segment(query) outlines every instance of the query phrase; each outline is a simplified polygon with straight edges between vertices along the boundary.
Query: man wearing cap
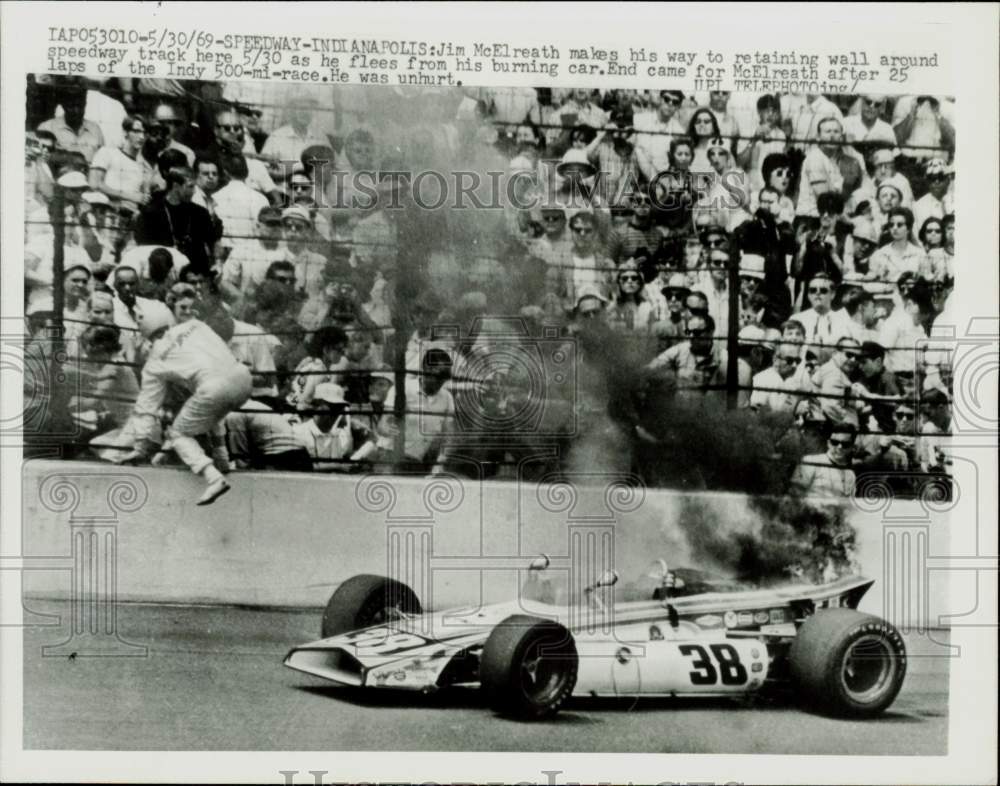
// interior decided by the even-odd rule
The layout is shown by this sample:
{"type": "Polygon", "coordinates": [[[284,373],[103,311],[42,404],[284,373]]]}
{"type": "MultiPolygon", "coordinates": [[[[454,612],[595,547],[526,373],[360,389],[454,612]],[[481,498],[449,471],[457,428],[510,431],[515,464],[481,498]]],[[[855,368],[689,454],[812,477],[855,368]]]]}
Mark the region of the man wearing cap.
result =
{"type": "Polygon", "coordinates": [[[859,282],[874,279],[876,273],[871,269],[870,258],[878,246],[878,236],[874,223],[865,216],[857,216],[852,219],[852,233],[845,241],[844,260],[844,275],[845,281],[859,282]]]}
{"type": "Polygon", "coordinates": [[[696,225],[703,222],[722,225],[729,233],[748,219],[750,203],[746,175],[735,166],[728,142],[719,136],[708,140],[707,155],[712,171],[708,173],[697,173],[694,177],[696,201],[691,214],[696,225]]]}
{"type": "Polygon", "coordinates": [[[252,298],[254,292],[265,280],[268,269],[273,262],[286,260],[287,254],[283,240],[282,209],[267,205],[259,211],[250,237],[237,240],[223,265],[220,286],[224,297],[234,308],[239,309],[252,298]]]}
{"type": "Polygon", "coordinates": [[[258,217],[262,210],[270,205],[267,197],[247,185],[248,171],[245,158],[241,155],[230,155],[224,157],[221,162],[224,175],[228,180],[227,184],[215,191],[212,197],[215,215],[222,221],[223,233],[220,243],[221,248],[231,250],[236,244],[245,240],[252,240],[258,217]]]}
{"type": "Polygon", "coordinates": [[[225,447],[224,417],[230,412],[242,406],[253,392],[250,371],[234,358],[224,341],[207,325],[196,318],[172,327],[173,318],[166,306],[156,301],[148,301],[137,312],[140,333],[153,345],[142,371],[141,390],[133,411],[136,422],[137,437],[135,450],[118,458],[118,463],[142,460],[152,455],[154,448],[151,439],[170,384],[180,387],[191,393],[166,431],[175,452],[190,469],[205,480],[206,487],[197,504],[209,504],[230,489],[229,484],[198,442],[197,437],[207,435],[213,446],[213,457],[219,464],[228,463],[228,452],[225,447]]]}
{"type": "Polygon", "coordinates": [[[752,219],[738,226],[734,232],[735,245],[744,253],[758,255],[764,259],[764,277],[759,290],[768,298],[779,324],[791,313],[791,295],[786,257],[795,253],[794,239],[786,225],[777,223],[780,207],[780,194],[770,186],[760,190],[758,197],[758,207],[752,219]]]}
{"type": "Polygon", "coordinates": [[[600,130],[587,148],[588,159],[597,167],[600,176],[599,183],[601,200],[606,204],[610,201],[615,202],[623,195],[624,188],[637,183],[639,172],[635,154],[633,116],[630,111],[616,110],[612,112],[609,126],[600,130]]]}
{"type": "MultiPolygon", "coordinates": [[[[53,233],[37,234],[24,246],[24,284],[28,306],[38,300],[52,297],[54,252],[53,233]]],[[[92,268],[91,256],[81,244],[85,239],[75,228],[80,212],[78,204],[87,187],[86,178],[79,172],[71,171],[59,176],[57,184],[65,190],[66,205],[65,214],[68,225],[64,245],[64,272],[79,266],[90,272],[92,268]]]]}
{"type": "Polygon", "coordinates": [[[92,272],[96,279],[103,281],[117,263],[117,258],[123,245],[129,241],[119,222],[119,216],[113,212],[110,200],[103,192],[89,190],[84,191],[77,206],[79,223],[80,243],[86,250],[95,264],[92,272]]]}
{"type": "Polygon", "coordinates": [[[928,192],[913,204],[914,224],[915,228],[921,228],[928,218],[942,219],[947,215],[954,212],[953,195],[951,189],[951,168],[941,159],[935,158],[928,161],[925,166],[925,175],[928,192]]]}
{"type": "Polygon", "coordinates": [[[343,387],[335,383],[326,382],[317,385],[310,406],[313,411],[312,416],[294,426],[293,431],[298,444],[307,451],[314,469],[344,471],[349,467],[348,462],[355,449],[350,406],[345,400],[343,387]]]}
{"type": "Polygon", "coordinates": [[[84,264],[82,260],[65,268],[63,281],[64,301],[64,336],[67,341],[75,341],[84,333],[87,327],[89,307],[88,302],[92,276],[90,263],[84,264]]]}
{"type": "Polygon", "coordinates": [[[556,167],[557,183],[557,195],[567,203],[567,207],[570,211],[590,208],[595,204],[594,178],[597,173],[597,169],[588,158],[586,150],[582,149],[571,148],[565,152],[556,167]]]}
{"type": "Polygon", "coordinates": [[[563,269],[563,283],[565,300],[569,309],[576,303],[578,290],[588,285],[595,287],[606,300],[610,294],[614,284],[614,267],[610,260],[605,257],[598,242],[596,221],[594,215],[588,212],[578,212],[570,219],[569,224],[572,240],[571,258],[568,266],[563,269]]]}
{"type": "Polygon", "coordinates": [[[660,341],[665,343],[664,349],[683,339],[685,330],[684,313],[685,300],[690,293],[686,276],[681,273],[672,273],[665,281],[659,276],[647,285],[645,292],[653,305],[654,322],[652,330],[660,341]],[[654,287],[660,285],[659,291],[654,287]]]}
{"type": "Polygon", "coordinates": [[[636,132],[635,148],[636,160],[643,175],[650,182],[654,181],[659,173],[670,169],[669,151],[671,139],[676,136],[685,136],[686,130],[677,115],[680,107],[684,100],[684,93],[673,90],[661,90],[660,95],[660,103],[655,110],[636,115],[634,119],[636,132]]]}
{"type": "MultiPolygon", "coordinates": [[[[80,233],[77,229],[79,213],[84,207],[82,196],[89,188],[86,176],[77,169],[74,161],[72,165],[68,163],[58,167],[55,184],[61,187],[63,192],[66,221],[66,244],[75,246],[80,244],[80,233]]],[[[54,234],[48,204],[36,206],[25,218],[25,241],[32,244],[40,237],[45,238],[45,242],[51,247],[54,234]]]]}
{"type": "Polygon", "coordinates": [[[660,249],[662,234],[653,224],[651,198],[648,188],[643,187],[636,190],[630,197],[629,202],[632,212],[628,222],[623,228],[613,231],[609,243],[609,257],[617,264],[622,260],[634,256],[639,249],[644,248],[651,254],[655,254],[660,249]]]}
{"type": "Polygon", "coordinates": [[[60,92],[58,100],[63,109],[63,117],[54,117],[43,122],[38,126],[38,130],[50,132],[55,136],[58,147],[64,150],[82,153],[89,165],[98,150],[105,146],[104,134],[96,123],[84,119],[87,99],[86,88],[82,85],[66,85],[60,92]]]}
{"type": "MultiPolygon", "coordinates": [[[[304,293],[308,305],[310,300],[322,299],[326,284],[324,273],[327,261],[325,257],[312,250],[314,224],[309,211],[302,206],[294,205],[284,209],[281,214],[286,253],[285,259],[295,266],[297,283],[304,293]]],[[[310,306],[314,311],[316,306],[310,306]]]]}
{"type": "Polygon", "coordinates": [[[752,325],[777,329],[783,321],[784,314],[780,314],[763,289],[765,277],[765,262],[762,256],[749,253],[741,253],[741,258],[739,274],[740,278],[740,306],[739,317],[741,326],[752,325]]]}
{"type": "Polygon", "coordinates": [[[893,186],[898,190],[901,205],[909,207],[913,201],[913,195],[910,181],[901,173],[896,170],[896,158],[898,154],[898,149],[881,147],[872,151],[868,159],[871,167],[872,174],[871,178],[866,180],[851,196],[850,205],[853,209],[863,200],[877,201],[879,189],[883,184],[893,186]]]}

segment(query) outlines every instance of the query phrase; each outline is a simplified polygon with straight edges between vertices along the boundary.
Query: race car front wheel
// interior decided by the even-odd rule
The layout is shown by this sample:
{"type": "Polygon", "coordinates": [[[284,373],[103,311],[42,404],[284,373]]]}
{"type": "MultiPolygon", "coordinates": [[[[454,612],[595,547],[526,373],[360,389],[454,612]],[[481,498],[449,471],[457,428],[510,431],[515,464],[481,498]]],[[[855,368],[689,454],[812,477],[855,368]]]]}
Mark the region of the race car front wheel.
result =
{"type": "Polygon", "coordinates": [[[852,609],[829,609],[817,612],[802,625],[790,651],[790,663],[793,679],[809,706],[828,714],[859,718],[876,716],[892,704],[900,689],[906,672],[906,655],[905,646],[898,631],[888,622],[852,609]]]}
{"type": "Polygon", "coordinates": [[[480,662],[480,682],[491,707],[501,715],[524,720],[535,720],[553,715],[571,694],[576,683],[578,670],[578,655],[572,635],[565,627],[555,622],[526,615],[514,615],[507,618],[495,628],[485,643],[480,662]]]}
{"type": "Polygon", "coordinates": [[[406,585],[390,578],[369,574],[361,574],[347,579],[335,591],[328,602],[322,619],[321,636],[326,638],[357,629],[380,624],[387,624],[405,614],[421,614],[422,610],[418,596],[406,585]]]}

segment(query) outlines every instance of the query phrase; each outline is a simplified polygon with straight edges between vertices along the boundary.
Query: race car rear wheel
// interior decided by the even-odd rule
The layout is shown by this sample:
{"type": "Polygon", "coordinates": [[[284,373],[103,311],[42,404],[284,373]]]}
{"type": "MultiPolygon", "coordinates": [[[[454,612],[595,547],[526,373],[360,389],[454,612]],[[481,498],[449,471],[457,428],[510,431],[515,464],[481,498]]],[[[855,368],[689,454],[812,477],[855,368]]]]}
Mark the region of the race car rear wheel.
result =
{"type": "Polygon", "coordinates": [[[571,632],[558,623],[526,615],[514,615],[507,618],[495,628],[485,643],[480,662],[480,681],[491,707],[501,715],[526,720],[540,719],[555,714],[571,694],[576,683],[578,670],[578,655],[571,632]]]}
{"type": "Polygon", "coordinates": [[[361,574],[347,579],[335,591],[329,600],[323,615],[321,631],[322,639],[357,629],[388,623],[404,614],[419,614],[423,612],[418,597],[407,585],[389,578],[370,574],[361,574]]]}
{"type": "Polygon", "coordinates": [[[906,655],[905,646],[898,631],[887,621],[849,609],[831,609],[818,611],[802,625],[789,653],[792,677],[809,706],[829,714],[859,718],[876,716],[892,704],[900,689],[906,672],[906,655]]]}

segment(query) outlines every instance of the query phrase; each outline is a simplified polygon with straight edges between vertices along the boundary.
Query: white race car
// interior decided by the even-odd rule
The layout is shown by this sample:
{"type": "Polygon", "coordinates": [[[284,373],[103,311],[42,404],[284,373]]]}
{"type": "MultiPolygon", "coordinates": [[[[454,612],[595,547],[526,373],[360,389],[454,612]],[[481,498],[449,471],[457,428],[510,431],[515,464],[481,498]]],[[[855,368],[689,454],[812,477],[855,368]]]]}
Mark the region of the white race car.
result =
{"type": "Polygon", "coordinates": [[[864,718],[882,713],[898,695],[907,669],[904,642],[892,624],[855,609],[874,581],[854,576],[818,586],[799,585],[768,589],[750,588],[691,569],[669,570],[660,560],[653,589],[636,584],[615,592],[618,575],[610,571],[583,590],[576,602],[556,603],[551,583],[541,574],[550,562],[544,556],[531,563],[532,573],[518,601],[423,614],[419,599],[404,583],[373,575],[357,575],[342,583],[332,595],[323,616],[321,639],[292,649],[283,662],[288,667],[344,685],[429,691],[452,685],[480,685],[489,704],[502,715],[532,720],[555,714],[569,696],[738,696],[782,685],[789,686],[806,706],[828,714],[864,718]]]}

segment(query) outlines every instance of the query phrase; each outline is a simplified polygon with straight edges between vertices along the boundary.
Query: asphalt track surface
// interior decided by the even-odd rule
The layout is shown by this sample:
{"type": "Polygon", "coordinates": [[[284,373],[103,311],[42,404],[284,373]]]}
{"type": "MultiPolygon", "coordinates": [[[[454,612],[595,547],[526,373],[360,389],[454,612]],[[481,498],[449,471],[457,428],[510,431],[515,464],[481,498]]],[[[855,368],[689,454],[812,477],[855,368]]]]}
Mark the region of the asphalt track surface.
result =
{"type": "Polygon", "coordinates": [[[528,725],[498,718],[482,705],[476,689],[454,689],[427,696],[340,688],[281,666],[290,646],[318,638],[319,612],[119,604],[118,629],[122,639],[148,646],[146,657],[95,657],[42,654],[42,646],[60,644],[69,638],[69,605],[32,599],[24,604],[31,612],[58,615],[60,624],[26,627],[24,654],[24,744],[27,749],[112,750],[384,750],[856,754],[946,754],[948,713],[948,658],[928,657],[933,647],[922,637],[906,637],[910,656],[906,680],[896,702],[881,719],[860,723],[826,718],[804,712],[787,699],[754,701],[653,699],[633,700],[573,699],[554,720],[528,725]]]}

